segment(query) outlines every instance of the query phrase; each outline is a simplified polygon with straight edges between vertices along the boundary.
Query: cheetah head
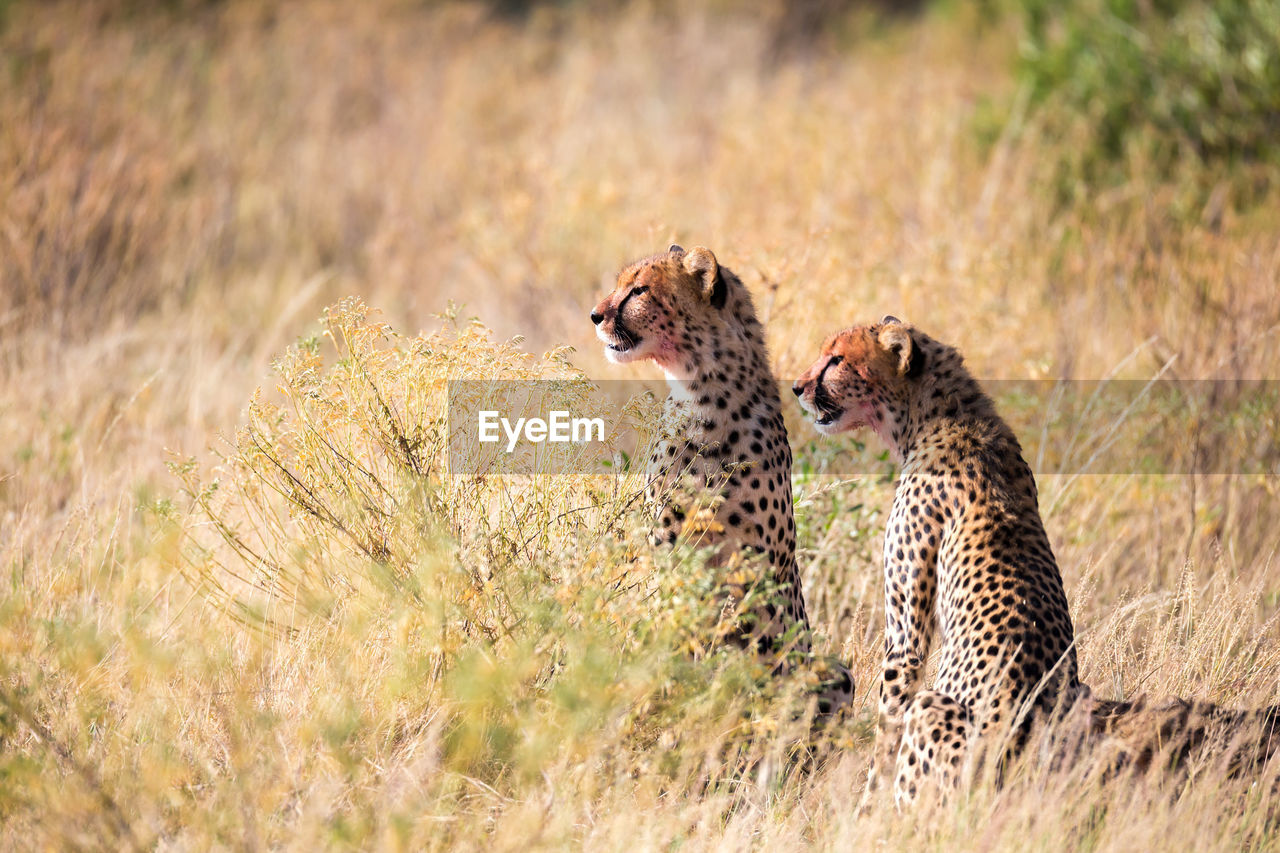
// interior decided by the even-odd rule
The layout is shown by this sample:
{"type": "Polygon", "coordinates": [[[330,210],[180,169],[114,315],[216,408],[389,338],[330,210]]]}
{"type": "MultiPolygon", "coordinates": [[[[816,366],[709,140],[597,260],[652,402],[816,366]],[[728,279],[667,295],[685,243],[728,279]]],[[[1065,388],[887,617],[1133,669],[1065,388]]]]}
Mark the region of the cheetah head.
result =
{"type": "Polygon", "coordinates": [[[597,336],[604,344],[607,358],[615,364],[651,360],[670,372],[678,362],[688,336],[687,321],[724,308],[728,294],[728,286],[713,253],[702,246],[687,251],[674,244],[667,252],[637,261],[620,272],[614,290],[596,305],[591,314],[597,336]]]}
{"type": "Polygon", "coordinates": [[[887,315],[879,324],[849,328],[833,335],[823,344],[820,356],[792,386],[802,407],[813,415],[816,428],[823,434],[832,435],[869,426],[891,445],[895,427],[904,419],[912,390],[911,385],[923,374],[925,357],[913,327],[887,315]]]}

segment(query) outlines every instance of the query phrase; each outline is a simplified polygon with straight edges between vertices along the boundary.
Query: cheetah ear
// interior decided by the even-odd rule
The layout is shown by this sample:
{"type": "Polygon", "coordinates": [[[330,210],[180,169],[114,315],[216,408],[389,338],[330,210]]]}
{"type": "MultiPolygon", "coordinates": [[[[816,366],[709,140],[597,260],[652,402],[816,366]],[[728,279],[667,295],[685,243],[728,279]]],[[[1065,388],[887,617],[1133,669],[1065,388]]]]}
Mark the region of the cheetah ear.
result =
{"type": "Polygon", "coordinates": [[[683,254],[685,250],[678,244],[672,243],[668,249],[668,253],[683,254]]]}
{"type": "Polygon", "coordinates": [[[881,325],[897,324],[901,324],[902,321],[896,317],[892,315],[885,315],[881,321],[881,325]]]}
{"type": "Polygon", "coordinates": [[[723,308],[727,298],[727,287],[714,254],[704,247],[698,246],[690,250],[684,255],[682,263],[685,271],[699,280],[702,295],[714,309],[723,308]]]}
{"type": "Polygon", "coordinates": [[[916,378],[924,369],[924,355],[918,347],[909,327],[892,317],[886,317],[878,337],[880,345],[896,359],[898,374],[907,378],[916,378]]]}

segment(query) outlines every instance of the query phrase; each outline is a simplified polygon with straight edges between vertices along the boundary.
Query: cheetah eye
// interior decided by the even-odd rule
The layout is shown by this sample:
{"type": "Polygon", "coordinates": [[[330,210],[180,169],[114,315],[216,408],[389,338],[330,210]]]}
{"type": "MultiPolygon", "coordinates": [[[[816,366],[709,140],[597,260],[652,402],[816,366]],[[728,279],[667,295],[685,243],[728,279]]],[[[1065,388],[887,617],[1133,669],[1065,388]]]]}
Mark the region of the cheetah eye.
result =
{"type": "Polygon", "coordinates": [[[642,295],[648,292],[650,288],[647,285],[636,288],[631,292],[630,296],[634,297],[642,295]]]}
{"type": "Polygon", "coordinates": [[[828,363],[828,367],[833,367],[843,363],[844,359],[842,355],[837,355],[830,358],[828,363]]]}

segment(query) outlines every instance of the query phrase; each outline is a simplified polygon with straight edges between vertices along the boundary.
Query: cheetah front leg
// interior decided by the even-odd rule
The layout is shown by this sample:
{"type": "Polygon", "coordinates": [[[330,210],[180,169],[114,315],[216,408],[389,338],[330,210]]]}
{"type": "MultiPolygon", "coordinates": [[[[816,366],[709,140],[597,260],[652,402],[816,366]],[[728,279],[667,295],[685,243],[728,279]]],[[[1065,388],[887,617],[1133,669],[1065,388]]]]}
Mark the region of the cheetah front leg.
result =
{"type": "MultiPolygon", "coordinates": [[[[908,503],[896,501],[889,520],[884,550],[885,578],[886,634],[875,751],[866,786],[859,808],[859,814],[865,814],[870,810],[886,775],[893,774],[902,739],[906,713],[920,687],[935,626],[936,566],[939,532],[921,516],[910,517],[904,508],[908,503]]],[[[899,493],[911,487],[905,482],[899,484],[899,493]]]]}
{"type": "Polygon", "coordinates": [[[857,812],[862,816],[869,812],[878,794],[884,776],[893,773],[902,740],[906,711],[920,686],[925,658],[899,650],[887,651],[882,668],[882,680],[873,760],[868,772],[867,783],[857,812]]]}

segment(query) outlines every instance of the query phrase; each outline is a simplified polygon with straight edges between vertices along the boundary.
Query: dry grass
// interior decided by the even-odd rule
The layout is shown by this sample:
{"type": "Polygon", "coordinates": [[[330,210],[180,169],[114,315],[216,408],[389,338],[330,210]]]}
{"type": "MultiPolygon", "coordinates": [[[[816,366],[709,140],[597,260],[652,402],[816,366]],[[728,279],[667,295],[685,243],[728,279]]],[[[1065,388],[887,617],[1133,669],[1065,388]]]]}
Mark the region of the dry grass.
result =
{"type": "MultiPolygon", "coordinates": [[[[609,378],[585,314],[619,264],[677,240],[711,246],[756,291],[782,376],[803,367],[831,327],[892,312],[960,345],[980,376],[1021,378],[1173,375],[1182,378],[1280,376],[1280,253],[1275,198],[1244,214],[1215,209],[1192,222],[1168,214],[1168,190],[1139,178],[1082,210],[1050,219],[1040,166],[1054,147],[1084,143],[1039,135],[1035,116],[1019,116],[989,158],[975,150],[971,121],[979,98],[1012,96],[1007,29],[984,32],[937,12],[816,55],[771,65],[768,20],[711,3],[675,14],[660,2],[503,22],[467,4],[309,4],[200,6],[184,15],[92,4],[14,4],[0,40],[0,559],[10,578],[0,605],[0,844],[9,848],[403,847],[794,848],[1240,849],[1277,847],[1274,797],[1208,772],[1190,782],[1149,780],[1101,789],[1078,776],[1028,771],[1000,792],[985,787],[928,816],[852,815],[869,752],[867,718],[854,720],[805,767],[792,754],[791,700],[758,687],[749,660],[685,655],[706,579],[688,552],[630,561],[632,477],[471,485],[442,476],[430,461],[442,379],[468,371],[511,377],[574,370],[492,342],[521,334],[532,353],[569,343],[587,376],[609,378]],[[268,380],[269,365],[297,339],[319,334],[321,307],[351,293],[382,309],[394,329],[434,328],[451,298],[496,331],[491,340],[464,322],[424,338],[389,336],[345,314],[356,344],[303,346],[268,380]],[[346,533],[273,486],[271,457],[310,477],[346,533]],[[399,420],[378,417],[371,389],[398,401],[399,420]],[[413,437],[418,470],[387,436],[413,437]]],[[[1045,516],[1073,602],[1084,678],[1106,697],[1175,693],[1247,706],[1278,701],[1276,478],[1112,476],[1043,481],[1045,516]]],[[[847,482],[797,476],[807,595],[826,648],[852,661],[863,711],[873,705],[880,629],[878,539],[892,487],[874,476],[847,482]]],[[[830,452],[797,418],[791,425],[801,458],[818,467],[830,452]]]]}

